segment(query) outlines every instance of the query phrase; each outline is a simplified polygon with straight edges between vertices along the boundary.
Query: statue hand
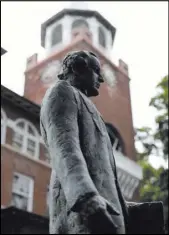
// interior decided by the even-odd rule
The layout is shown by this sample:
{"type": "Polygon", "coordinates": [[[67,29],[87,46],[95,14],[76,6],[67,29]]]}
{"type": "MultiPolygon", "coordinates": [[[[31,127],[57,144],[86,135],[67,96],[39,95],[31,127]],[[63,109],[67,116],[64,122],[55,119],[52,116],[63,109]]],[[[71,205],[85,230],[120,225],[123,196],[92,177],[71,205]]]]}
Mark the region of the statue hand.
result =
{"type": "Polygon", "coordinates": [[[98,195],[89,199],[81,205],[81,209],[80,213],[84,222],[88,228],[92,231],[92,233],[100,234],[104,233],[119,234],[124,234],[125,230],[124,225],[119,226],[120,216],[121,216],[119,212],[114,209],[110,203],[105,199],[98,195]]]}

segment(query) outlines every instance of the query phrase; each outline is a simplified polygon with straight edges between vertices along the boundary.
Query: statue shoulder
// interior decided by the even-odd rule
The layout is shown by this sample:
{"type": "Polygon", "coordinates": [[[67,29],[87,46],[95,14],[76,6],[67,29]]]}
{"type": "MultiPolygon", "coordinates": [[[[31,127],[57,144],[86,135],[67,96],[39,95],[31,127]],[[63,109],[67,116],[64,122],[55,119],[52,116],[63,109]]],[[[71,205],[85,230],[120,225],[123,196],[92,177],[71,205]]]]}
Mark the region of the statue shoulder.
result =
{"type": "Polygon", "coordinates": [[[44,112],[45,116],[54,110],[56,111],[54,112],[59,112],[64,109],[68,110],[69,109],[74,107],[77,105],[76,92],[76,91],[68,82],[64,81],[59,81],[50,88],[47,91],[43,99],[41,106],[41,115],[42,117],[44,112]]]}
{"type": "Polygon", "coordinates": [[[43,102],[46,100],[51,101],[55,99],[58,99],[56,100],[63,98],[68,99],[72,99],[74,97],[75,89],[67,82],[62,80],[60,81],[59,81],[50,88],[47,91],[44,97],[43,102]]]}

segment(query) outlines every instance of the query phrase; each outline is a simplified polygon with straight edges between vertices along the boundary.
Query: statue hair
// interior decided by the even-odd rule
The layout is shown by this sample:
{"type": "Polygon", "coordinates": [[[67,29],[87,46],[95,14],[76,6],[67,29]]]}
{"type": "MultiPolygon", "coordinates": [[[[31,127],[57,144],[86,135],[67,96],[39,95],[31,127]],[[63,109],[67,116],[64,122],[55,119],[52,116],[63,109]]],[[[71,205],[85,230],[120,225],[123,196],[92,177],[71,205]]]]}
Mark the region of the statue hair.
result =
{"type": "Polygon", "coordinates": [[[97,57],[93,52],[85,51],[76,51],[68,53],[64,59],[63,58],[62,67],[62,71],[58,76],[59,79],[62,80],[67,80],[68,76],[66,75],[70,75],[75,76],[74,72],[72,68],[73,64],[77,62],[76,61],[80,59],[84,59],[84,61],[88,63],[88,60],[89,62],[91,56],[93,56],[97,58],[97,57]]]}

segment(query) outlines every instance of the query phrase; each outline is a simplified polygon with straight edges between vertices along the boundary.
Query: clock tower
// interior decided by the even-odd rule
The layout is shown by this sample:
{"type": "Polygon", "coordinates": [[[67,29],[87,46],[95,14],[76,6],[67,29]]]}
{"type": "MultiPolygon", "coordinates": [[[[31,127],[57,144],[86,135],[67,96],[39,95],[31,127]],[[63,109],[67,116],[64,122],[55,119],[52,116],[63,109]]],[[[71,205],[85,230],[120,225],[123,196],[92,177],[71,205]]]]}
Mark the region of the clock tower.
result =
{"type": "Polygon", "coordinates": [[[31,57],[27,59],[27,65],[25,73],[25,82],[24,97],[39,105],[40,105],[46,90],[58,79],[57,76],[61,69],[61,62],[62,60],[68,52],[79,50],[86,50],[94,52],[99,58],[101,62],[103,75],[105,81],[100,88],[100,93],[98,97],[91,98],[95,105],[102,115],[106,123],[111,136],[112,145],[117,164],[119,177],[125,197],[129,200],[133,197],[135,191],[142,177],[142,171],[135,161],[136,161],[136,156],[134,144],[134,131],[133,126],[129,84],[130,80],[128,74],[128,66],[124,61],[120,60],[118,65],[115,65],[110,58],[110,52],[112,48],[116,33],[115,27],[96,11],[90,10],[87,7],[87,2],[73,2],[70,7],[59,12],[46,21],[41,26],[41,44],[44,48],[46,52],[46,58],[42,61],[37,61],[37,54],[32,55],[31,57]]]}

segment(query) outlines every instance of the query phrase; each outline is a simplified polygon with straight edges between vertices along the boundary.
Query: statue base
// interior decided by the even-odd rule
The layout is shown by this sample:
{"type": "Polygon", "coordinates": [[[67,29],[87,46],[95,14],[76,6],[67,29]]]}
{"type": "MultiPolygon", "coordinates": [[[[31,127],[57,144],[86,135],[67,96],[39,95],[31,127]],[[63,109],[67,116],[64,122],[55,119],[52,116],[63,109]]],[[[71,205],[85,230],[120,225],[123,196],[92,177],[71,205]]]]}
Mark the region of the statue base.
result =
{"type": "Polygon", "coordinates": [[[128,203],[129,209],[129,224],[127,234],[165,234],[164,222],[163,203],[161,202],[153,202],[147,203],[149,202],[145,203],[128,203]]]}

